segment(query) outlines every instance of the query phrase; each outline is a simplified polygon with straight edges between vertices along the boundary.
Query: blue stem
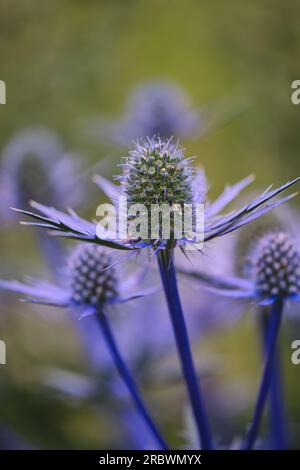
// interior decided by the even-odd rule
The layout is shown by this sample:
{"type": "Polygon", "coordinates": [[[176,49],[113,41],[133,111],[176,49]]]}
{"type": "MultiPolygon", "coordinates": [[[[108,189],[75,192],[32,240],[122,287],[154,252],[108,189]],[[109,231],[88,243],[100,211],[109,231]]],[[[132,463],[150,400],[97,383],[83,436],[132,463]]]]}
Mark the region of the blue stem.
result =
{"type": "Polygon", "coordinates": [[[125,384],[130,394],[137,409],[154,437],[158,443],[160,448],[164,450],[168,449],[167,444],[161,436],[146,407],[138,389],[119,351],[106,316],[104,312],[98,312],[97,317],[107,346],[111,354],[114,364],[125,384]]]}
{"type": "Polygon", "coordinates": [[[183,374],[185,379],[196,424],[202,449],[210,450],[213,449],[213,444],[208,420],[204,403],[193,360],[186,326],[179,295],[173,257],[174,257],[173,250],[163,250],[158,253],[158,260],[160,271],[162,281],[168,306],[175,337],[183,374]]]}
{"type": "Polygon", "coordinates": [[[127,434],[127,438],[129,438],[130,444],[133,446],[129,448],[132,450],[160,450],[162,446],[157,447],[157,441],[150,437],[149,430],[145,423],[141,418],[140,414],[133,410],[128,407],[125,409],[121,410],[121,417],[123,421],[123,425],[127,434]]]}
{"type": "Polygon", "coordinates": [[[243,450],[251,450],[255,443],[259,429],[270,387],[272,379],[272,375],[274,356],[276,349],[276,343],[281,323],[283,304],[283,300],[278,299],[273,305],[271,313],[270,323],[267,341],[266,356],[265,364],[257,399],[253,419],[251,424],[243,446],[243,450]]]}
{"type": "MultiPolygon", "coordinates": [[[[272,376],[270,392],[269,414],[272,448],[276,450],[288,449],[288,438],[286,421],[286,417],[283,394],[283,389],[280,358],[278,348],[277,346],[274,353],[272,376]]],[[[264,355],[267,351],[269,326],[270,321],[268,312],[262,311],[261,314],[261,326],[264,345],[264,355]]]]}
{"type": "Polygon", "coordinates": [[[116,398],[118,401],[118,412],[123,428],[122,432],[125,438],[123,444],[125,445],[124,449],[128,448],[129,444],[131,450],[160,450],[160,446],[158,447],[157,441],[153,437],[152,433],[150,433],[149,428],[132,402],[131,397],[128,393],[127,387],[119,376],[110,381],[110,390],[111,396],[116,398]]]}

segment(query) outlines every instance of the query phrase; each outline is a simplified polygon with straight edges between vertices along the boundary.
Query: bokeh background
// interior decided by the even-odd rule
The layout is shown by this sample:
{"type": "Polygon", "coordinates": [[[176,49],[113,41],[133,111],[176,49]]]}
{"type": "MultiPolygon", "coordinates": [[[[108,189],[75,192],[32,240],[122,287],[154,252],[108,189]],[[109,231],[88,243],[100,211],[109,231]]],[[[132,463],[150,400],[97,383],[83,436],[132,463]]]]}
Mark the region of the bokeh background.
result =
{"type": "MultiPolygon", "coordinates": [[[[107,178],[116,173],[115,165],[126,150],[93,138],[84,131],[86,120],[98,115],[115,118],[121,114],[127,95],[135,86],[152,79],[171,80],[184,88],[195,107],[224,100],[237,111],[230,119],[200,139],[183,141],[189,155],[197,155],[197,164],[204,166],[211,184],[211,196],[217,195],[225,185],[252,173],[256,175],[255,187],[263,189],[272,183],[280,184],[300,174],[300,107],[291,104],[291,82],[299,78],[300,30],[299,24],[300,6],[295,0],[279,1],[226,2],[141,0],[53,0],[49,2],[37,0],[0,0],[0,78],[7,84],[7,104],[0,107],[0,145],[1,149],[16,132],[26,127],[40,125],[53,129],[63,140],[67,148],[76,150],[81,156],[84,175],[90,188],[90,168],[98,164],[107,178]]],[[[113,448],[125,445],[119,426],[117,409],[112,408],[107,397],[81,398],[45,385],[46,370],[62,369],[84,377],[94,377],[78,340],[74,326],[66,316],[53,315],[47,310],[21,305],[10,296],[1,295],[0,336],[7,344],[7,366],[0,366],[0,417],[3,447],[68,448],[113,448]]],[[[195,346],[199,366],[202,370],[206,389],[220,396],[222,416],[213,418],[220,444],[227,445],[242,434],[250,418],[261,365],[259,340],[252,310],[228,327],[220,325],[202,337],[195,346]]],[[[48,275],[31,230],[18,226],[17,219],[14,224],[0,230],[0,276],[20,278],[24,275],[48,275]]],[[[147,384],[147,397],[161,420],[162,427],[174,445],[181,446],[184,409],[184,391],[178,380],[164,381],[147,384]]],[[[292,366],[290,345],[293,339],[300,339],[300,324],[286,320],[281,337],[287,409],[293,447],[300,447],[300,366],[292,366]]],[[[103,196],[91,189],[89,200],[83,204],[82,213],[92,213],[103,196]]]]}

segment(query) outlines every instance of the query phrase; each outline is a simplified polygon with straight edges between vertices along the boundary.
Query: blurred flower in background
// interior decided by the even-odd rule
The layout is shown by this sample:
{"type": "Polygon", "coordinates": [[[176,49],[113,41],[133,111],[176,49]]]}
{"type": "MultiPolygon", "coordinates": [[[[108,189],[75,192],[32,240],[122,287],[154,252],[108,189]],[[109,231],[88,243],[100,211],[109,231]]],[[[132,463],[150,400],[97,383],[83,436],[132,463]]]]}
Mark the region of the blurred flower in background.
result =
{"type": "Polygon", "coordinates": [[[236,92],[197,107],[193,106],[184,89],[172,81],[164,80],[153,80],[136,86],[129,94],[124,106],[124,110],[119,120],[109,120],[103,117],[90,119],[85,126],[88,135],[99,142],[103,141],[114,145],[127,146],[137,139],[155,136],[167,139],[172,137],[176,138],[193,140],[204,136],[209,132],[219,129],[243,113],[249,106],[245,96],[236,90],[236,92]]]}
{"type": "Polygon", "coordinates": [[[105,139],[114,144],[121,145],[129,145],[134,140],[145,137],[149,137],[157,135],[163,138],[178,137],[193,137],[198,136],[205,132],[206,124],[204,109],[202,110],[193,109],[190,101],[182,88],[170,82],[157,80],[137,86],[130,94],[125,104],[125,108],[123,114],[119,120],[113,121],[109,121],[103,118],[90,123],[90,133],[100,139],[105,139]]]}
{"type": "Polygon", "coordinates": [[[1,203],[0,221],[4,223],[12,219],[13,215],[11,207],[28,207],[29,200],[41,200],[50,205],[56,205],[63,207],[76,206],[83,199],[83,188],[80,179],[80,159],[65,150],[62,143],[55,133],[45,128],[30,128],[21,131],[13,136],[2,152],[0,175],[1,203]]]}
{"type": "MultiPolygon", "coordinates": [[[[56,134],[48,129],[40,127],[23,129],[15,134],[3,149],[0,167],[0,196],[1,200],[0,213],[0,227],[7,230],[17,222],[11,207],[29,207],[30,200],[42,200],[51,205],[57,205],[62,208],[83,204],[86,199],[87,188],[86,181],[82,172],[83,162],[79,156],[66,151],[62,142],[56,134]]],[[[55,273],[58,265],[57,260],[63,257],[63,250],[60,241],[42,237],[38,233],[34,233],[42,254],[51,270],[55,273]]]]}

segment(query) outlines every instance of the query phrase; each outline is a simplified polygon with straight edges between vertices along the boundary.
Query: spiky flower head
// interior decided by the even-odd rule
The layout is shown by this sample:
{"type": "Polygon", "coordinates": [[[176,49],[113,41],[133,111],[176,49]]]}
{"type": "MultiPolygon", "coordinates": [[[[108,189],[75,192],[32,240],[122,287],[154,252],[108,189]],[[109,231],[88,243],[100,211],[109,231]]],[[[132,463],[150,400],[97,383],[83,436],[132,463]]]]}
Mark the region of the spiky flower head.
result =
{"type": "Polygon", "coordinates": [[[295,246],[291,237],[285,232],[280,231],[278,232],[270,232],[262,236],[251,250],[249,257],[248,267],[250,268],[250,273],[255,283],[257,294],[263,298],[287,298],[299,295],[300,291],[300,255],[295,246]]]}
{"type": "Polygon", "coordinates": [[[81,305],[103,306],[105,304],[111,302],[118,297],[118,283],[115,270],[112,265],[112,261],[109,255],[104,251],[103,247],[93,245],[81,244],[75,248],[70,257],[68,265],[68,272],[72,299],[76,304],[81,305]]]}
{"type": "MultiPolygon", "coordinates": [[[[259,239],[268,233],[281,232],[286,232],[294,234],[295,230],[294,229],[295,221],[297,218],[297,214],[287,205],[280,206],[263,216],[253,224],[249,224],[249,225],[236,232],[232,240],[235,252],[232,258],[232,262],[234,263],[234,268],[238,274],[243,276],[245,273],[245,258],[247,259],[249,251],[253,246],[253,240],[257,240],[259,239]]],[[[228,256],[225,252],[223,256],[228,256]]]]}
{"type": "Polygon", "coordinates": [[[164,140],[158,137],[144,139],[136,142],[134,147],[129,153],[123,166],[123,175],[121,179],[122,188],[127,196],[129,205],[134,204],[143,204],[149,210],[152,204],[167,204],[171,206],[178,204],[182,206],[184,203],[189,204],[193,203],[192,185],[192,181],[194,174],[194,169],[191,164],[191,159],[185,159],[183,149],[176,143],[172,139],[164,140]]]}

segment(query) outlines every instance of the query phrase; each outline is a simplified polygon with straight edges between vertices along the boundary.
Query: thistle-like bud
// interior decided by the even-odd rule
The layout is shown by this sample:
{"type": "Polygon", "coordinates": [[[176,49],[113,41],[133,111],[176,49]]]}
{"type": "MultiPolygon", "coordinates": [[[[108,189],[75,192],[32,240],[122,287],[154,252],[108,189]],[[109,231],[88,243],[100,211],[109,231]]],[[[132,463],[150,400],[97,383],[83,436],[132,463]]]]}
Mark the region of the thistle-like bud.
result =
{"type": "Polygon", "coordinates": [[[258,295],[265,298],[272,297],[277,297],[286,298],[300,293],[300,257],[299,253],[296,249],[290,236],[284,232],[271,232],[262,236],[251,251],[249,258],[249,266],[251,269],[251,273],[256,284],[256,288],[258,295]]]}
{"type": "Polygon", "coordinates": [[[171,139],[167,140],[163,140],[158,137],[154,137],[138,141],[130,152],[123,166],[124,171],[121,180],[122,187],[128,198],[128,204],[142,204],[149,210],[152,204],[167,204],[170,206],[188,204],[192,204],[192,181],[194,174],[194,169],[191,164],[191,159],[185,159],[183,149],[171,139]]]}
{"type": "Polygon", "coordinates": [[[111,301],[118,296],[118,283],[115,271],[112,265],[112,260],[102,247],[92,245],[82,244],[77,246],[71,255],[69,261],[68,268],[70,283],[70,287],[72,295],[72,300],[79,305],[88,305],[101,306],[111,301]]]}
{"type": "Polygon", "coordinates": [[[155,135],[159,135],[163,138],[169,138],[173,136],[182,137],[189,135],[195,134],[200,131],[203,124],[200,114],[192,109],[191,104],[183,89],[172,83],[161,81],[154,81],[142,85],[136,88],[129,97],[126,109],[126,120],[128,128],[127,133],[132,139],[155,135]]]}
{"type": "MultiPolygon", "coordinates": [[[[1,158],[0,181],[2,207],[28,207],[28,202],[32,199],[48,205],[59,207],[74,206],[82,196],[82,189],[80,185],[76,185],[76,191],[74,191],[74,184],[77,178],[77,163],[74,157],[66,152],[59,138],[52,132],[43,128],[28,128],[14,135],[4,149],[1,158]]],[[[7,215],[4,208],[3,218],[9,218],[11,210],[7,215]]]]}
{"type": "Polygon", "coordinates": [[[5,180],[12,180],[11,184],[16,184],[15,191],[17,194],[16,203],[24,205],[31,199],[39,200],[45,203],[56,203],[57,201],[53,199],[53,195],[56,194],[56,188],[55,181],[51,180],[51,174],[55,165],[64,152],[62,145],[56,135],[46,129],[40,128],[35,129],[27,129],[15,135],[4,149],[3,156],[3,169],[5,180]]]}

